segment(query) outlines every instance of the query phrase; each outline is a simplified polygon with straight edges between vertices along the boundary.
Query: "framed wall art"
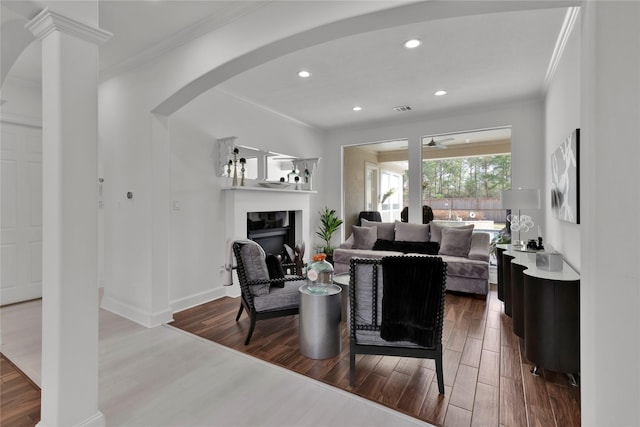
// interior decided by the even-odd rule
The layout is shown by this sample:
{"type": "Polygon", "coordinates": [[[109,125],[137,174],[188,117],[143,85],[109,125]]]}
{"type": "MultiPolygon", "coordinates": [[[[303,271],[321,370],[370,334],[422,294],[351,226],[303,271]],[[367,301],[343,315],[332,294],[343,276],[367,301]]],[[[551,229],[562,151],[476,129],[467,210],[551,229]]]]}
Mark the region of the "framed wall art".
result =
{"type": "Polygon", "coordinates": [[[572,133],[553,153],[551,157],[551,171],[552,175],[551,192],[551,206],[555,217],[568,222],[580,224],[580,213],[579,209],[580,205],[579,164],[580,134],[580,129],[576,129],[572,133]]]}

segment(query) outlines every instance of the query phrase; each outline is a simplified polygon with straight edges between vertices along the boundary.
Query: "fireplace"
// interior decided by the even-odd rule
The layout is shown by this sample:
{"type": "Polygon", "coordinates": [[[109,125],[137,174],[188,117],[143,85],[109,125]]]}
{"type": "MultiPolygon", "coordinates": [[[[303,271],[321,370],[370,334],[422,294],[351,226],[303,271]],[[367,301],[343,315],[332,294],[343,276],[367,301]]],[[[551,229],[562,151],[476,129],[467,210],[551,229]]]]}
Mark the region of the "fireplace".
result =
{"type": "MultiPolygon", "coordinates": [[[[237,186],[223,189],[223,199],[221,200],[222,214],[225,224],[225,239],[227,247],[235,240],[248,239],[248,219],[256,217],[249,217],[247,213],[264,212],[275,212],[284,211],[288,212],[290,239],[290,243],[304,241],[310,248],[312,235],[309,222],[310,198],[315,192],[311,191],[281,190],[247,186],[237,186]],[[295,223],[295,229],[291,226],[292,218],[295,223]]],[[[240,290],[236,280],[236,285],[227,287],[227,295],[234,297],[240,295],[240,290]]],[[[225,251],[225,259],[220,263],[224,269],[228,264],[229,258],[229,252],[225,251]]],[[[231,285],[231,275],[225,278],[225,283],[231,285]]],[[[273,229],[265,229],[265,233],[273,232],[273,229]]],[[[308,250],[305,259],[310,255],[308,250]]],[[[259,224],[251,224],[252,228],[259,224]]]]}
{"type": "Polygon", "coordinates": [[[247,238],[252,240],[261,245],[267,254],[280,255],[283,260],[287,259],[286,252],[284,248],[285,244],[293,248],[295,245],[295,211],[272,211],[268,212],[247,212],[247,238]]]}

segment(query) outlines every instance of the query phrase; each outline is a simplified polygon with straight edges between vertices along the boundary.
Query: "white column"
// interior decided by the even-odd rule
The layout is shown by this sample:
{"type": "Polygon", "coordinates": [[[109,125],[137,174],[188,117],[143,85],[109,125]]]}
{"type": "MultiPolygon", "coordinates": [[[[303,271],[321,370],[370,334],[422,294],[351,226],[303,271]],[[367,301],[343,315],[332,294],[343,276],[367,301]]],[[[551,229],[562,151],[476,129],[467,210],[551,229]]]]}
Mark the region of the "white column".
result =
{"type": "Polygon", "coordinates": [[[581,390],[582,426],[640,426],[640,311],[637,304],[640,300],[639,247],[640,226],[637,217],[640,206],[640,171],[638,167],[640,119],[640,2],[584,1],[582,5],[581,130],[581,289],[581,390]]]}
{"type": "Polygon", "coordinates": [[[43,310],[41,419],[39,426],[72,426],[81,425],[104,426],[104,415],[98,409],[98,305],[97,282],[97,107],[98,45],[110,38],[111,34],[45,9],[25,26],[42,41],[43,105],[43,310]]]}

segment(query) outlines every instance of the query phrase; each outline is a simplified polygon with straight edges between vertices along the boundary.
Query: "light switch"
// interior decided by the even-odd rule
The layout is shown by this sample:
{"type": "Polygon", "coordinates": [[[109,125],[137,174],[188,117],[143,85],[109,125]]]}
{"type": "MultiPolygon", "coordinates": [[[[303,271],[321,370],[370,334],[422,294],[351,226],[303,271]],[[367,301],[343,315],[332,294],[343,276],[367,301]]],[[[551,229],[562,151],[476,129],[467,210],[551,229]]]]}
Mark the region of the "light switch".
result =
{"type": "Polygon", "coordinates": [[[173,200],[172,203],[172,209],[175,211],[179,211],[180,209],[180,202],[177,200],[173,200]]]}

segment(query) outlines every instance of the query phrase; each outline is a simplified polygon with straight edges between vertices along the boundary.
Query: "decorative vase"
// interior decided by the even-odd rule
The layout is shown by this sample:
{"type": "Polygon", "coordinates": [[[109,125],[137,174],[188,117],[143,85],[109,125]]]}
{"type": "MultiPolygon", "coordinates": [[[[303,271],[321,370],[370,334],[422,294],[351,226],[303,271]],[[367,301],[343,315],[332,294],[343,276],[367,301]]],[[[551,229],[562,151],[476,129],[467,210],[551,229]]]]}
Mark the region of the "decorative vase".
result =
{"type": "Polygon", "coordinates": [[[333,283],[333,278],[334,268],[330,263],[326,261],[326,254],[322,253],[313,255],[313,261],[308,268],[307,275],[308,288],[311,293],[318,294],[325,294],[333,283]]]}

